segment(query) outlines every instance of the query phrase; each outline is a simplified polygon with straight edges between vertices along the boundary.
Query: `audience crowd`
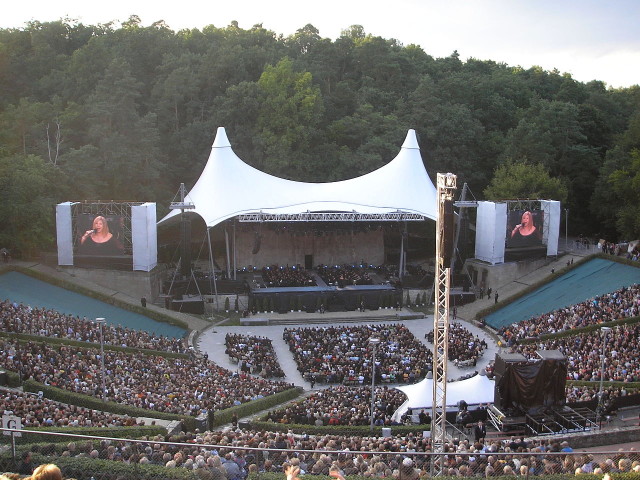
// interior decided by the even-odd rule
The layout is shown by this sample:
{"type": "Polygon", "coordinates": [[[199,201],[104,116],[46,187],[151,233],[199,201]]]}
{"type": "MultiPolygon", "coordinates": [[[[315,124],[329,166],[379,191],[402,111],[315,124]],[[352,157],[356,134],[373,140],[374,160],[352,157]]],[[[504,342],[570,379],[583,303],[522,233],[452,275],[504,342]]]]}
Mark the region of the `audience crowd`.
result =
{"type": "Polygon", "coordinates": [[[605,294],[583,302],[547,313],[501,328],[498,333],[510,346],[519,340],[527,338],[535,338],[542,335],[564,331],[636,316],[640,315],[640,285],[636,284],[629,287],[624,287],[611,293],[605,294]]]}
{"type": "MultiPolygon", "coordinates": [[[[6,390],[0,390],[0,411],[8,411],[21,418],[22,426],[27,428],[46,427],[95,427],[133,426],[138,424],[135,418],[108,413],[73,405],[69,405],[48,399],[36,394],[6,390]]],[[[138,425],[144,425],[143,421],[138,425]]]]}
{"type": "Polygon", "coordinates": [[[226,354],[234,361],[238,363],[240,371],[257,375],[267,378],[275,377],[280,378],[284,377],[285,375],[279,364],[277,357],[272,345],[272,340],[266,337],[250,336],[239,334],[234,334],[228,333],[225,337],[226,354]]]}
{"type": "MultiPolygon", "coordinates": [[[[483,355],[484,351],[487,347],[486,341],[475,335],[458,322],[454,322],[449,325],[448,346],[448,360],[452,361],[456,366],[475,366],[479,358],[483,355]]],[[[429,331],[426,335],[427,340],[433,344],[434,335],[433,331],[429,331]]]]}
{"type": "Polygon", "coordinates": [[[264,283],[268,287],[304,287],[315,286],[316,283],[312,275],[299,265],[291,267],[287,265],[286,267],[282,266],[272,265],[262,269],[262,275],[264,283]]]}
{"type": "MultiPolygon", "coordinates": [[[[227,430],[183,435],[170,437],[157,436],[145,443],[108,440],[68,443],[61,455],[65,457],[99,459],[143,465],[155,465],[194,471],[199,478],[222,480],[242,480],[250,473],[282,473],[290,464],[298,467],[301,474],[329,476],[331,471],[339,471],[341,475],[416,480],[432,475],[431,457],[418,454],[431,451],[430,439],[411,433],[403,437],[359,437],[351,435],[314,435],[246,430],[227,430]]],[[[640,456],[634,451],[602,455],[574,452],[569,443],[543,437],[531,440],[520,437],[513,437],[503,440],[478,440],[454,439],[443,444],[446,464],[438,464],[445,476],[456,477],[532,476],[588,473],[597,475],[640,472],[640,456]]],[[[41,445],[33,445],[34,454],[40,451],[41,445]]]]}
{"type": "MultiPolygon", "coordinates": [[[[254,378],[243,372],[235,373],[222,368],[204,358],[166,358],[158,356],[107,350],[104,357],[106,379],[104,396],[106,400],[141,408],[175,414],[196,416],[214,409],[218,410],[227,408],[291,388],[290,384],[254,378]]],[[[20,373],[23,379],[32,379],[38,382],[82,394],[101,396],[100,362],[100,349],[65,346],[54,347],[40,342],[23,342],[13,339],[2,339],[0,343],[4,354],[0,359],[0,367],[20,373]]]]}
{"type": "Polygon", "coordinates": [[[404,324],[379,324],[373,325],[334,326],[305,328],[284,328],[283,337],[288,344],[300,373],[306,378],[319,382],[330,383],[369,384],[371,380],[373,347],[369,340],[374,336],[380,340],[376,348],[376,382],[399,383],[412,383],[425,377],[432,367],[432,355],[430,350],[414,336],[404,324]]]}
{"type": "Polygon", "coordinates": [[[335,285],[339,287],[342,287],[346,285],[369,285],[373,284],[373,280],[366,270],[367,266],[365,265],[349,265],[346,264],[333,266],[319,265],[317,268],[318,274],[327,285],[335,285]]]}
{"type": "Polygon", "coordinates": [[[600,381],[601,376],[603,345],[605,348],[604,381],[635,382],[640,381],[640,324],[616,326],[607,335],[598,330],[568,337],[564,337],[545,341],[534,344],[516,345],[514,351],[522,354],[531,359],[539,357],[535,354],[537,350],[558,350],[563,353],[567,360],[568,372],[568,379],[572,380],[595,381],[600,381]]]}
{"type": "MultiPolygon", "coordinates": [[[[95,322],[88,319],[61,313],[51,309],[35,308],[25,305],[5,301],[0,302],[0,324],[3,332],[18,333],[57,338],[65,338],[80,341],[100,343],[100,330],[95,322]]],[[[103,340],[105,344],[127,347],[182,353],[186,351],[183,339],[158,336],[142,331],[111,325],[103,324],[103,340]]]]}
{"type": "MultiPolygon", "coordinates": [[[[285,424],[296,424],[322,426],[331,425],[346,425],[353,426],[370,425],[371,387],[354,387],[340,385],[314,391],[312,395],[296,403],[269,413],[266,417],[268,421],[285,424]]],[[[405,394],[397,389],[383,386],[375,388],[375,409],[374,424],[380,426],[392,424],[392,415],[407,398],[405,394]]]]}

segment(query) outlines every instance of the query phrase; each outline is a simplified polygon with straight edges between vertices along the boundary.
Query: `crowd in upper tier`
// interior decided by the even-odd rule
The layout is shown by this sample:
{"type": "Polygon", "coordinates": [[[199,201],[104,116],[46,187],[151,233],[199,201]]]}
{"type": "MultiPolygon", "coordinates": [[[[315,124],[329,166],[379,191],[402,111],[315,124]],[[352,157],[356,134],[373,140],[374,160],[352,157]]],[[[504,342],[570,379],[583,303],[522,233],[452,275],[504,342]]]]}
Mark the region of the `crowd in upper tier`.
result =
{"type": "Polygon", "coordinates": [[[600,381],[602,362],[603,347],[605,347],[604,381],[636,382],[640,381],[640,324],[617,326],[607,334],[597,330],[577,335],[538,342],[534,344],[520,345],[515,346],[514,350],[530,358],[538,358],[535,352],[539,350],[559,350],[567,358],[568,378],[572,380],[595,381],[600,381]]]}
{"type": "Polygon", "coordinates": [[[234,361],[238,363],[240,370],[244,372],[262,376],[264,378],[277,377],[282,379],[285,375],[278,361],[277,356],[273,348],[271,339],[265,337],[251,336],[227,333],[225,337],[226,354],[234,361]]]}
{"type": "MultiPolygon", "coordinates": [[[[4,300],[0,304],[0,327],[4,332],[28,334],[47,337],[64,338],[80,341],[100,343],[100,329],[97,323],[86,318],[61,313],[52,309],[36,308],[4,300]]],[[[182,353],[186,351],[183,339],[159,336],[140,330],[135,330],[114,325],[104,324],[102,330],[102,336],[104,344],[143,349],[149,349],[172,352],[182,353]]]]}
{"type": "Polygon", "coordinates": [[[498,333],[509,344],[513,344],[522,339],[529,338],[535,338],[539,336],[616,320],[640,315],[640,285],[635,284],[628,287],[624,287],[611,293],[601,295],[589,300],[521,321],[501,328],[498,333]]]}
{"type": "Polygon", "coordinates": [[[300,373],[307,378],[313,377],[315,381],[330,383],[367,383],[371,382],[373,346],[369,339],[376,336],[380,341],[376,347],[376,381],[393,383],[391,377],[398,383],[411,383],[425,377],[432,364],[432,355],[428,347],[419,341],[404,324],[377,324],[373,325],[333,326],[306,328],[284,328],[283,338],[288,344],[300,373]]]}
{"type": "MultiPolygon", "coordinates": [[[[190,357],[170,358],[147,354],[105,350],[104,362],[106,375],[104,396],[106,400],[141,408],[169,413],[195,416],[209,411],[227,408],[288,389],[291,385],[281,381],[275,382],[250,376],[243,372],[235,373],[222,368],[205,358],[190,357]]],[[[4,352],[0,359],[0,367],[19,373],[23,379],[31,379],[44,384],[87,395],[102,396],[100,349],[68,346],[52,346],[44,343],[6,338],[0,341],[0,350],[4,352]]]]}

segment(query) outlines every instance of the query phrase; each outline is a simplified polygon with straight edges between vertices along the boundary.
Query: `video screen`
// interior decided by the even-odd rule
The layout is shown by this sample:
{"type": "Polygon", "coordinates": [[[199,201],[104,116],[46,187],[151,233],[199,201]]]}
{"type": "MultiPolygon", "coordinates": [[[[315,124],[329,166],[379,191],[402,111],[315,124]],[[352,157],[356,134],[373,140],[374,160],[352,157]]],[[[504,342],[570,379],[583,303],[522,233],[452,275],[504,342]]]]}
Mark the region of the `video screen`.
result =
{"type": "Polygon", "coordinates": [[[517,249],[535,247],[539,247],[543,245],[543,228],[544,212],[541,210],[513,210],[508,213],[507,224],[506,249],[517,249]]]}

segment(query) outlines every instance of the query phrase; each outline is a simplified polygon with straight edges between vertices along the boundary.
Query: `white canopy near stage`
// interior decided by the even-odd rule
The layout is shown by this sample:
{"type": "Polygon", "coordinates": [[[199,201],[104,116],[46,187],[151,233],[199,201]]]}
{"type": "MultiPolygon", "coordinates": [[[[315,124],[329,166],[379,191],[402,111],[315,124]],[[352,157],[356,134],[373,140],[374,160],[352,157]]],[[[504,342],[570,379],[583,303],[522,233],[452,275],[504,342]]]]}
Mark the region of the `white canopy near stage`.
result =
{"type": "MultiPolygon", "coordinates": [[[[270,175],[247,164],[235,154],[227,137],[224,127],[219,127],[208,162],[198,180],[185,197],[185,201],[194,205],[192,211],[202,217],[209,229],[227,219],[246,214],[286,215],[317,212],[352,212],[360,214],[387,215],[400,213],[417,215],[435,220],[437,213],[436,188],[425,170],[414,129],[409,130],[398,155],[387,164],[367,174],[348,180],[325,183],[309,183],[292,181],[270,175]]],[[[173,210],[158,223],[163,223],[179,214],[180,210],[173,210]]]]}
{"type": "MultiPolygon", "coordinates": [[[[463,400],[469,405],[493,403],[494,399],[494,390],[495,382],[484,375],[476,375],[468,379],[447,383],[446,398],[447,402],[447,406],[456,406],[460,400],[463,400]]],[[[415,384],[397,387],[400,390],[406,394],[408,398],[396,411],[393,415],[392,419],[399,422],[401,417],[409,409],[428,409],[432,408],[433,402],[433,379],[426,378],[415,384]]]]}

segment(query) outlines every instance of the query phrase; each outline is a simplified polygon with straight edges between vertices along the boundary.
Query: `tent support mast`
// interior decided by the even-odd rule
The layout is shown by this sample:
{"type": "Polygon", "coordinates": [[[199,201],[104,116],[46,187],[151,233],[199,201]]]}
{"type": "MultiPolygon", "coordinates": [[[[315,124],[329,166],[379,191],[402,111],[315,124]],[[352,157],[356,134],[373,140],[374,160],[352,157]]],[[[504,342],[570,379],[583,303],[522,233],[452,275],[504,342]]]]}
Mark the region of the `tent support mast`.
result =
{"type": "Polygon", "coordinates": [[[237,281],[237,265],[236,244],[236,222],[234,218],[233,225],[233,239],[232,243],[233,257],[233,279],[237,281]]]}
{"type": "Polygon", "coordinates": [[[214,262],[212,251],[212,248],[210,234],[210,227],[207,226],[207,237],[208,241],[209,253],[211,273],[210,278],[213,278],[213,283],[215,295],[216,306],[216,310],[219,311],[219,302],[217,288],[215,273],[214,262]]]}
{"type": "Polygon", "coordinates": [[[226,257],[227,273],[227,277],[228,279],[232,278],[231,275],[230,253],[229,242],[229,236],[227,228],[226,229],[226,225],[224,230],[225,238],[226,257]]]}
{"type": "Polygon", "coordinates": [[[405,268],[404,267],[404,242],[405,240],[404,229],[401,229],[401,239],[400,252],[400,256],[398,264],[398,277],[400,281],[402,281],[405,268]]]}
{"type": "Polygon", "coordinates": [[[446,397],[449,321],[450,273],[451,241],[446,240],[452,237],[453,232],[449,231],[453,214],[452,196],[456,186],[456,176],[450,173],[444,174],[437,173],[437,189],[438,215],[436,221],[436,243],[435,300],[433,326],[434,335],[433,346],[433,393],[431,434],[432,438],[432,450],[436,455],[432,456],[432,476],[442,476],[445,469],[445,455],[444,446],[447,440],[446,423],[446,397]]]}

